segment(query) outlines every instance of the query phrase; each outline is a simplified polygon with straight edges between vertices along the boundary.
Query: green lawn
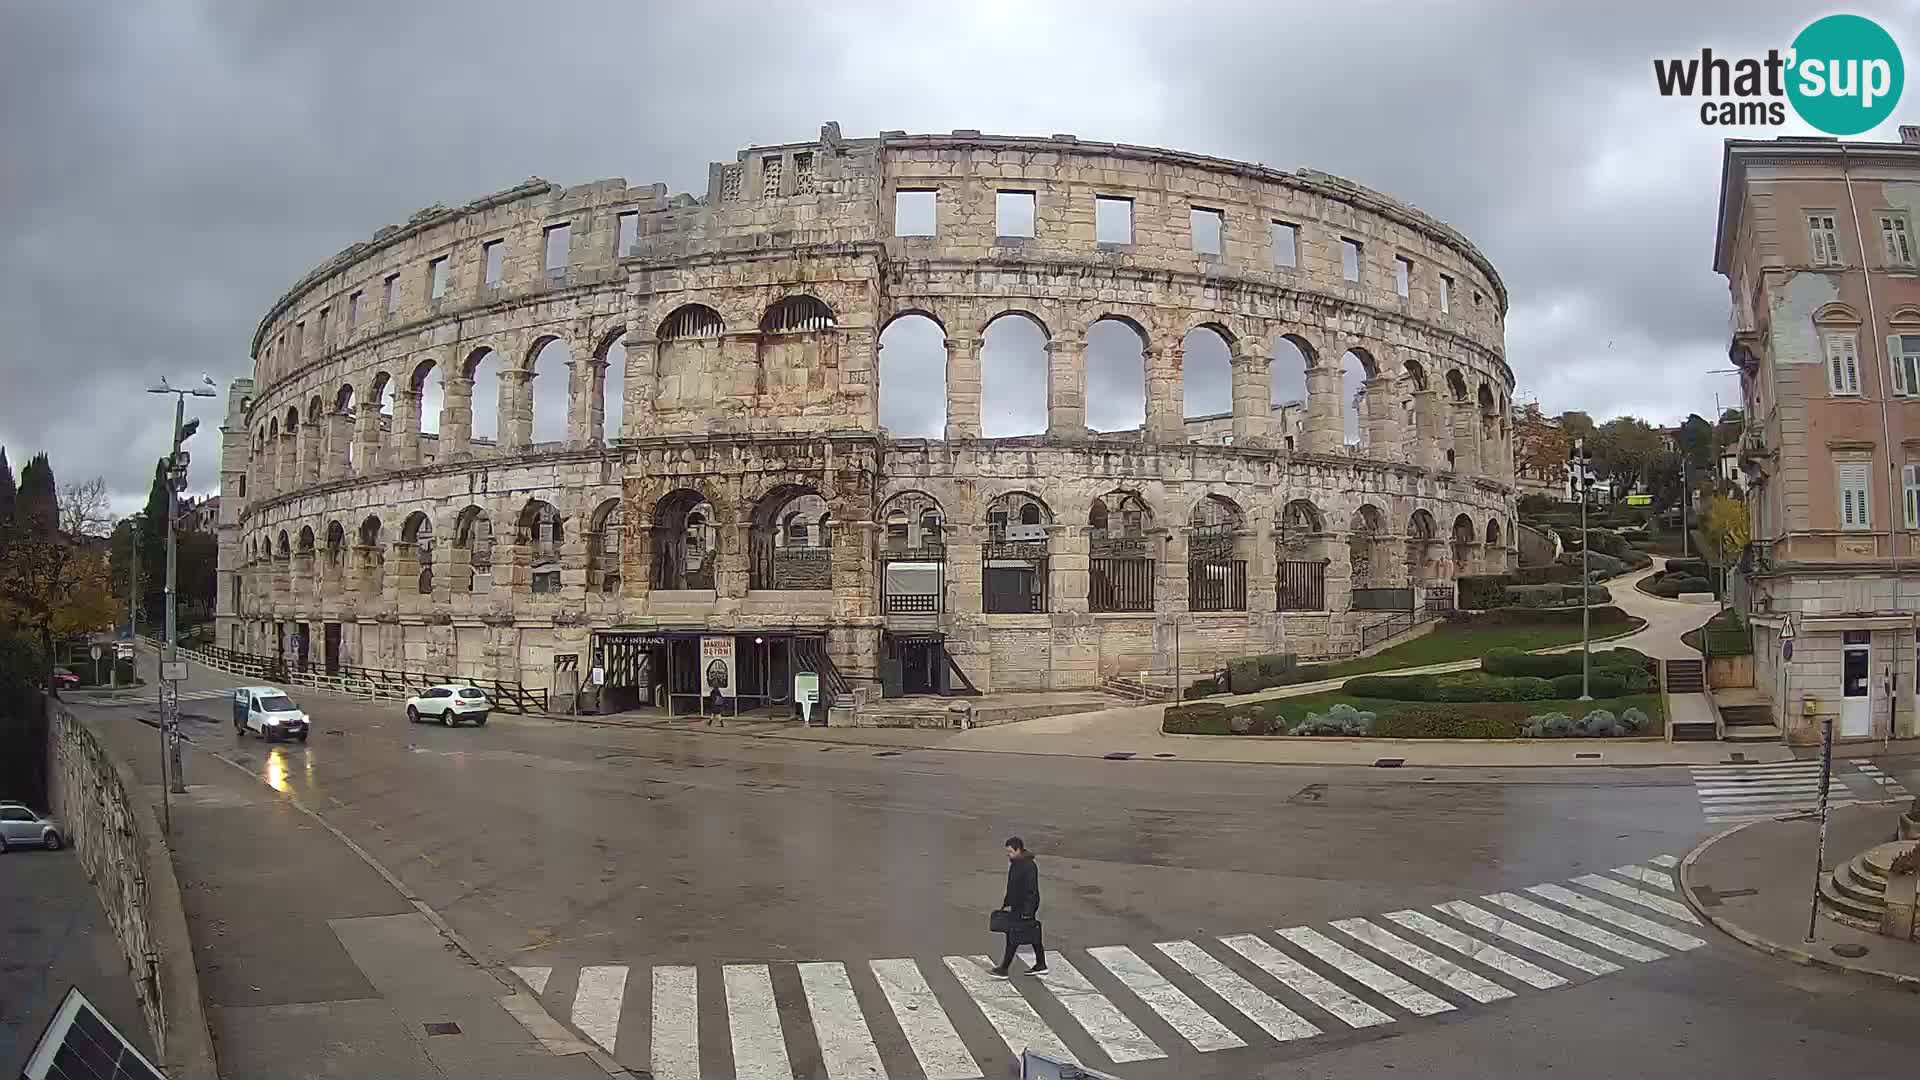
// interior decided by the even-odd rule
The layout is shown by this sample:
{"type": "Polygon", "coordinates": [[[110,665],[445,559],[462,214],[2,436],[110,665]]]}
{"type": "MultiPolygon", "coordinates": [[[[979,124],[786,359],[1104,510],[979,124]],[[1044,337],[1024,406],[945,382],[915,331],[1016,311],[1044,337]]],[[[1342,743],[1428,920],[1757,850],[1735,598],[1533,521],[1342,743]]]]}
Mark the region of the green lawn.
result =
{"type": "MultiPolygon", "coordinates": [[[[1328,665],[1327,678],[1340,678],[1373,672],[1477,658],[1496,648],[1515,648],[1528,651],[1581,642],[1581,631],[1579,625],[1494,626],[1477,628],[1443,625],[1426,635],[1369,657],[1328,665]]],[[[1595,639],[1615,636],[1643,624],[1637,618],[1632,625],[1613,624],[1593,627],[1592,634],[1595,639]]]]}
{"type": "Polygon", "coordinates": [[[1663,731],[1661,699],[1657,693],[1622,696],[1618,698],[1585,702],[1574,700],[1544,700],[1501,702],[1420,702],[1357,697],[1336,691],[1291,698],[1279,698],[1225,707],[1217,723],[1208,722],[1198,733],[1227,733],[1226,722],[1235,715],[1253,715],[1290,724],[1303,720],[1309,712],[1324,712],[1339,703],[1376,714],[1376,734],[1380,737],[1480,737],[1515,738],[1528,717],[1557,711],[1577,718],[1598,707],[1618,713],[1636,707],[1655,721],[1647,735],[1663,731]],[[1470,729],[1460,730],[1461,723],[1470,724],[1470,729]]]}

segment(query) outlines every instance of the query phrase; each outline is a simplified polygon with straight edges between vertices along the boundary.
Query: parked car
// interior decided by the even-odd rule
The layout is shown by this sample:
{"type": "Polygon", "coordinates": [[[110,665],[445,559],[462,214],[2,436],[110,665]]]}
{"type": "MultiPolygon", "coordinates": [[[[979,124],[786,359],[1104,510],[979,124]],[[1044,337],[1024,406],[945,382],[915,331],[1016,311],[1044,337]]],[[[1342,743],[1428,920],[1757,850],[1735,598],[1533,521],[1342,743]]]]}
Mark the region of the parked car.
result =
{"type": "Polygon", "coordinates": [[[80,677],[70,669],[65,667],[56,667],[52,672],[53,685],[56,690],[65,690],[79,687],[81,683],[80,677]]]}
{"type": "Polygon", "coordinates": [[[406,711],[409,722],[418,722],[424,718],[436,719],[445,726],[454,726],[462,720],[471,720],[477,725],[485,725],[490,711],[490,702],[484,692],[476,687],[455,683],[429,687],[407,700],[406,711]]]}
{"type": "Polygon", "coordinates": [[[63,845],[63,837],[57,825],[50,817],[36,813],[25,804],[17,801],[0,801],[0,853],[14,847],[36,846],[58,851],[63,845]]]}
{"type": "Polygon", "coordinates": [[[271,741],[283,736],[296,738],[303,743],[307,740],[310,728],[310,718],[280,689],[272,686],[241,687],[233,691],[233,720],[236,733],[242,735],[252,731],[271,741]]]}

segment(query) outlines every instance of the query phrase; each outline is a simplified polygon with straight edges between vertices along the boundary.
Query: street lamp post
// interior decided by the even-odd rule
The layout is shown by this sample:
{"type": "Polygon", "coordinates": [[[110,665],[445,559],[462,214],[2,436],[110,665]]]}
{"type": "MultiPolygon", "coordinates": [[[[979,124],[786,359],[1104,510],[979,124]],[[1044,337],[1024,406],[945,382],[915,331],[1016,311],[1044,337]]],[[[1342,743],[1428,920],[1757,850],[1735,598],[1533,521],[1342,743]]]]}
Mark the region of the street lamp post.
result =
{"type": "MultiPolygon", "coordinates": [[[[163,376],[156,385],[147,389],[149,393],[174,395],[176,399],[167,482],[165,597],[165,668],[178,662],[177,629],[177,532],[178,494],[186,485],[188,459],[180,447],[197,429],[198,421],[187,423],[184,416],[184,397],[218,397],[213,379],[203,375],[203,384],[189,389],[173,388],[163,376]]],[[[166,791],[184,795],[185,789],[178,723],[178,686],[163,666],[160,679],[161,723],[162,741],[166,751],[163,757],[163,775],[167,776],[166,791]]],[[[167,811],[170,832],[170,806],[167,811]]]]}
{"type": "Polygon", "coordinates": [[[1585,448],[1584,436],[1576,440],[1575,446],[1569,457],[1569,464],[1574,473],[1573,483],[1579,496],[1581,513],[1582,567],[1581,595],[1582,617],[1582,692],[1579,701],[1591,701],[1590,684],[1590,547],[1587,522],[1587,506],[1593,484],[1591,473],[1592,453],[1585,448]]]}

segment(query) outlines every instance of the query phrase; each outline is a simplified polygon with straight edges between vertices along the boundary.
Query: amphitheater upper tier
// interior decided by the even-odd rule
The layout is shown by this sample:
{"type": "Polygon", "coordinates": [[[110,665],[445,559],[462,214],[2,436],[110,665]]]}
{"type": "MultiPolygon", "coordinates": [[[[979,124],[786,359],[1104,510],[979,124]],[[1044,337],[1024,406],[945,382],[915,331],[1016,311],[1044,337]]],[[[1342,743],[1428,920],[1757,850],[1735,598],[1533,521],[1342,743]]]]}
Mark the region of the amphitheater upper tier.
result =
{"type": "Polygon", "coordinates": [[[738,692],[755,677],[776,701],[783,670],[837,665],[836,677],[894,685],[930,640],[941,649],[935,686],[961,678],[994,689],[1085,687],[1117,672],[1265,650],[1301,633],[1334,652],[1355,647],[1390,590],[1439,590],[1468,569],[1505,567],[1513,529],[1505,289],[1491,263],[1462,235],[1419,210],[1339,178],[1065,136],[905,135],[847,140],[829,123],[815,142],[755,147],[712,167],[701,197],[611,180],[565,189],[535,179],[459,208],[431,207],[326,261],[274,303],[253,337],[254,376],[232,390],[222,466],[221,645],[319,663],[420,669],[549,685],[557,657],[584,656],[643,697],[680,694],[676,634],[789,641],[787,661],[739,659],[738,692]],[[982,352],[1009,319],[1038,342],[1031,433],[995,439],[1004,418],[983,414],[982,352]],[[1118,325],[1137,343],[1144,413],[1128,431],[1089,426],[1088,340],[1118,325]],[[945,407],[926,440],[897,438],[882,425],[882,397],[910,384],[945,407]],[[881,362],[883,333],[904,317],[937,324],[933,360],[916,372],[881,362]],[[1201,348],[1224,355],[1232,407],[1200,416],[1185,396],[1201,348]],[[1275,400],[1276,370],[1305,385],[1301,401],[1275,400]]]}

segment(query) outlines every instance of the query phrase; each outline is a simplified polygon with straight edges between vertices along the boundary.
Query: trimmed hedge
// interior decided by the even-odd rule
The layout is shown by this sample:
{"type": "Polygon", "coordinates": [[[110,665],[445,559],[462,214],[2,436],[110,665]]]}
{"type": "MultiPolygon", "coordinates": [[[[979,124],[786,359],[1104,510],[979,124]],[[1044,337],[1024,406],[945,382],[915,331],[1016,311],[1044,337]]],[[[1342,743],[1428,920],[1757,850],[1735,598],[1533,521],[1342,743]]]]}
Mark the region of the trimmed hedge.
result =
{"type": "Polygon", "coordinates": [[[1326,674],[1327,664],[1299,664],[1294,654],[1263,654],[1230,661],[1224,674],[1224,682],[1219,683],[1219,692],[1240,694],[1322,680],[1331,677],[1326,674]]]}
{"type": "Polygon", "coordinates": [[[1507,602],[1506,598],[1516,581],[1511,575],[1498,574],[1494,575],[1466,575],[1458,578],[1458,602],[1460,607],[1473,610],[1480,610],[1501,606],[1507,602]]]}
{"type": "MultiPolygon", "coordinates": [[[[1481,612],[1451,614],[1448,621],[1455,626],[1578,625],[1582,616],[1581,608],[1528,608],[1504,607],[1481,612]]],[[[1633,618],[1617,606],[1607,605],[1589,609],[1591,625],[1598,628],[1618,628],[1632,624],[1633,618]]]]}
{"type": "MultiPolygon", "coordinates": [[[[1577,676],[1581,671],[1582,655],[1579,651],[1533,654],[1510,648],[1491,649],[1481,660],[1481,671],[1498,676],[1526,676],[1550,678],[1571,674],[1577,676]]],[[[1608,670],[1623,678],[1631,671],[1650,673],[1653,662],[1644,654],[1629,648],[1615,648],[1591,652],[1591,664],[1594,670],[1608,670]]]]}
{"type": "Polygon", "coordinates": [[[1162,730],[1171,734],[1198,734],[1221,735],[1232,734],[1226,707],[1220,704],[1203,702],[1166,708],[1163,715],[1162,730]]]}
{"type": "Polygon", "coordinates": [[[1341,692],[1352,696],[1407,701],[1440,702],[1500,702],[1550,699],[1554,697],[1552,683],[1546,679],[1529,677],[1505,677],[1470,671],[1440,675],[1390,676],[1360,676],[1346,681],[1341,692]]]}
{"type": "Polygon", "coordinates": [[[1522,721],[1513,717],[1470,716],[1438,711],[1406,710],[1376,719],[1373,732],[1378,737],[1405,738],[1509,739],[1519,737],[1522,721]]]}

